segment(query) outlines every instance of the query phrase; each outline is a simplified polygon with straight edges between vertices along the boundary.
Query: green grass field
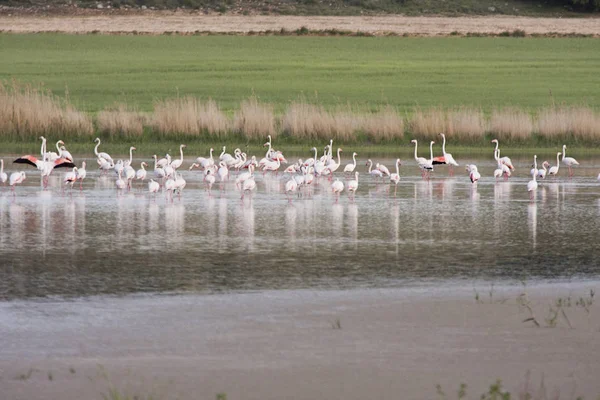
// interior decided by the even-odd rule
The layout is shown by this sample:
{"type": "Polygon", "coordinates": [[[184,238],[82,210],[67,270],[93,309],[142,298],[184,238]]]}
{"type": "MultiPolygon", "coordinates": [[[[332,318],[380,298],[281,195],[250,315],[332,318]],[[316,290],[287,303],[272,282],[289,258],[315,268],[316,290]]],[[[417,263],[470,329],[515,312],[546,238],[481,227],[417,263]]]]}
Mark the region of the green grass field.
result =
{"type": "Polygon", "coordinates": [[[39,34],[24,35],[0,34],[0,79],[16,79],[23,82],[43,83],[56,94],[64,96],[67,87],[70,99],[81,110],[96,112],[118,100],[150,112],[155,100],[187,94],[215,99],[226,112],[237,109],[241,101],[254,93],[263,101],[274,104],[277,111],[283,110],[288,103],[301,97],[328,106],[350,103],[370,109],[382,104],[391,104],[410,111],[416,104],[422,107],[472,105],[488,111],[494,107],[510,105],[531,109],[553,103],[584,104],[596,109],[600,102],[598,66],[600,62],[600,40],[586,38],[496,38],[294,37],[172,36],[122,36],[39,34]]]}

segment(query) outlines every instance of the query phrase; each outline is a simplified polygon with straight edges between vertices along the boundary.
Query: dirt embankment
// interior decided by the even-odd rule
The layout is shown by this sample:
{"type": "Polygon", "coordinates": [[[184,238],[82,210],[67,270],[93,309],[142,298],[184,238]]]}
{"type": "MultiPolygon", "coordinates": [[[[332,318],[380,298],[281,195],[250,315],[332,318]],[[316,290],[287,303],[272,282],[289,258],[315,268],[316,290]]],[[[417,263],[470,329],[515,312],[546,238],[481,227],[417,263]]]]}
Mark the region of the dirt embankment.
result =
{"type": "Polygon", "coordinates": [[[200,32],[229,33],[240,33],[288,30],[295,30],[304,27],[311,31],[328,30],[334,29],[344,31],[361,32],[378,35],[386,34],[432,36],[475,33],[484,34],[497,34],[508,31],[521,30],[528,34],[589,35],[600,36],[600,18],[577,19],[514,17],[409,17],[396,15],[388,16],[337,17],[329,16],[314,17],[298,16],[276,16],[208,15],[178,12],[167,12],[146,10],[128,15],[119,14],[42,16],[34,15],[0,15],[0,30],[5,32],[26,33],[30,32],[99,33],[138,33],[159,34],[167,32],[189,33],[200,32]]]}

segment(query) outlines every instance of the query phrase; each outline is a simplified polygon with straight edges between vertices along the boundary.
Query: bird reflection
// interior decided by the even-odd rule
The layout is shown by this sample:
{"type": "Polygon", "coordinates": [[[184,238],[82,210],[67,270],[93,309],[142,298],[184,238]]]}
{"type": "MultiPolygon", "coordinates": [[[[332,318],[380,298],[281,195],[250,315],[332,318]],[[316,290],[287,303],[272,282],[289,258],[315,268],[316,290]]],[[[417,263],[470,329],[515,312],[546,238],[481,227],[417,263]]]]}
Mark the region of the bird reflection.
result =
{"type": "Polygon", "coordinates": [[[532,239],[532,245],[535,250],[537,243],[537,203],[533,202],[534,203],[529,203],[528,208],[528,224],[532,239]]]}
{"type": "Polygon", "coordinates": [[[358,208],[356,203],[349,203],[347,207],[347,220],[349,235],[353,240],[355,248],[357,248],[358,244],[358,208]]]}
{"type": "Polygon", "coordinates": [[[337,203],[332,205],[331,215],[332,217],[331,225],[332,229],[332,233],[336,235],[342,235],[344,209],[342,204],[337,203]]]}

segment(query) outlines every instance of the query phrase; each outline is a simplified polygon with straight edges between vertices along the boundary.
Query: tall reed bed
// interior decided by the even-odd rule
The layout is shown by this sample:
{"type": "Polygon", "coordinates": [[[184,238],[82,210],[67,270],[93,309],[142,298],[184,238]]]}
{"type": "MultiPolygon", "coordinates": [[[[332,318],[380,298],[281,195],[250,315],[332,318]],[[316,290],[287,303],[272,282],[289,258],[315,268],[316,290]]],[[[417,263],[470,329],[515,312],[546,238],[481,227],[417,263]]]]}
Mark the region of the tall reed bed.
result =
{"type": "Polygon", "coordinates": [[[63,137],[70,137],[91,135],[94,131],[91,118],[86,114],[79,111],[69,102],[68,98],[62,99],[41,86],[21,85],[15,82],[7,83],[0,82],[0,134],[13,138],[26,139],[32,139],[42,135],[59,134],[63,137]]]}
{"type": "Polygon", "coordinates": [[[120,103],[106,108],[98,114],[96,119],[99,132],[112,137],[122,137],[129,138],[142,136],[144,128],[148,123],[147,118],[143,114],[132,109],[125,104],[120,103]]]}
{"type": "MultiPolygon", "coordinates": [[[[151,113],[141,113],[127,104],[116,104],[108,107],[98,113],[95,120],[97,132],[113,138],[140,138],[146,131],[165,138],[180,135],[217,138],[240,136],[250,141],[262,140],[268,135],[275,137],[281,134],[297,141],[326,140],[332,139],[346,143],[362,140],[377,143],[403,140],[406,134],[421,140],[437,140],[439,132],[445,132],[448,138],[464,143],[476,143],[488,135],[507,141],[524,142],[535,138],[549,141],[571,139],[589,143],[600,140],[600,113],[586,106],[554,106],[540,109],[533,113],[513,107],[493,109],[488,116],[481,109],[470,107],[447,109],[437,107],[426,109],[418,107],[408,110],[406,116],[389,104],[373,112],[348,104],[328,109],[321,105],[301,100],[290,103],[280,116],[275,114],[273,105],[261,102],[255,95],[242,101],[238,110],[232,111],[229,117],[213,99],[203,101],[193,96],[157,100],[151,113]]],[[[62,138],[93,135],[94,131],[91,116],[79,111],[67,99],[61,99],[42,87],[12,84],[0,83],[0,136],[30,140],[42,135],[56,134],[62,138]]]]}
{"type": "Polygon", "coordinates": [[[203,102],[192,96],[186,96],[186,97],[170,99],[159,101],[155,104],[152,120],[152,126],[160,135],[165,136],[177,134],[181,134],[189,136],[199,136],[203,134],[215,137],[224,137],[230,130],[230,122],[226,115],[222,112],[215,101],[211,100],[203,102]]]}

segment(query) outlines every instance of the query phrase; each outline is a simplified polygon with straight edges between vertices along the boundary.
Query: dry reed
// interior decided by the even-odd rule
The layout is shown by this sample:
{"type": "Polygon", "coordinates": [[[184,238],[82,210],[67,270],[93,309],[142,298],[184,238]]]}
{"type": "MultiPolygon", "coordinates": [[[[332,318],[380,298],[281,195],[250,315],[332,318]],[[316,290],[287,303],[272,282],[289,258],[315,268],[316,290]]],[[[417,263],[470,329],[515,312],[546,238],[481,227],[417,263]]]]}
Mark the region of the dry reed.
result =
{"type": "Polygon", "coordinates": [[[367,115],[364,117],[363,124],[363,129],[370,140],[377,143],[385,141],[389,141],[399,139],[403,139],[404,135],[404,120],[393,107],[388,105],[375,114],[367,115]]]}
{"type": "Polygon", "coordinates": [[[263,139],[270,134],[274,139],[277,135],[277,133],[273,108],[271,105],[260,103],[256,97],[253,96],[242,102],[239,110],[234,115],[234,119],[233,123],[234,131],[239,133],[247,139],[263,139]]]}
{"type": "Polygon", "coordinates": [[[499,110],[494,110],[491,115],[489,123],[489,132],[500,139],[509,140],[524,140],[530,138],[533,130],[533,121],[531,116],[527,112],[514,108],[506,108],[499,110]]]}
{"type": "Polygon", "coordinates": [[[551,107],[540,110],[538,114],[537,123],[537,130],[538,134],[546,138],[558,138],[563,139],[571,135],[576,138],[584,140],[591,140],[600,138],[600,118],[591,108],[580,106],[582,107],[551,107]]]}
{"type": "Polygon", "coordinates": [[[140,137],[143,133],[143,129],[146,119],[143,114],[128,108],[127,104],[115,104],[98,113],[97,120],[98,129],[101,133],[108,134],[112,137],[116,136],[129,137],[140,137]]]}
{"type": "Polygon", "coordinates": [[[446,112],[441,108],[438,107],[423,111],[419,108],[415,108],[409,123],[410,130],[415,137],[422,140],[435,140],[440,132],[444,132],[446,127],[446,112]]]}
{"type": "Polygon", "coordinates": [[[42,87],[34,87],[30,85],[20,85],[13,81],[10,85],[0,82],[0,132],[7,136],[24,139],[30,139],[42,135],[58,134],[62,137],[71,137],[85,135],[91,135],[93,131],[93,125],[90,117],[74,108],[67,99],[61,99],[42,87]]]}
{"type": "Polygon", "coordinates": [[[486,121],[482,111],[481,110],[466,108],[461,108],[461,109],[449,111],[446,120],[446,127],[444,131],[449,137],[452,137],[462,141],[473,141],[483,139],[486,131],[486,121]]]}
{"type": "Polygon", "coordinates": [[[153,116],[153,125],[158,132],[163,135],[173,134],[198,135],[203,133],[219,137],[224,135],[229,129],[229,121],[225,115],[219,108],[215,101],[209,100],[204,103],[200,102],[197,98],[191,96],[187,96],[182,98],[168,99],[156,103],[153,116]]]}

